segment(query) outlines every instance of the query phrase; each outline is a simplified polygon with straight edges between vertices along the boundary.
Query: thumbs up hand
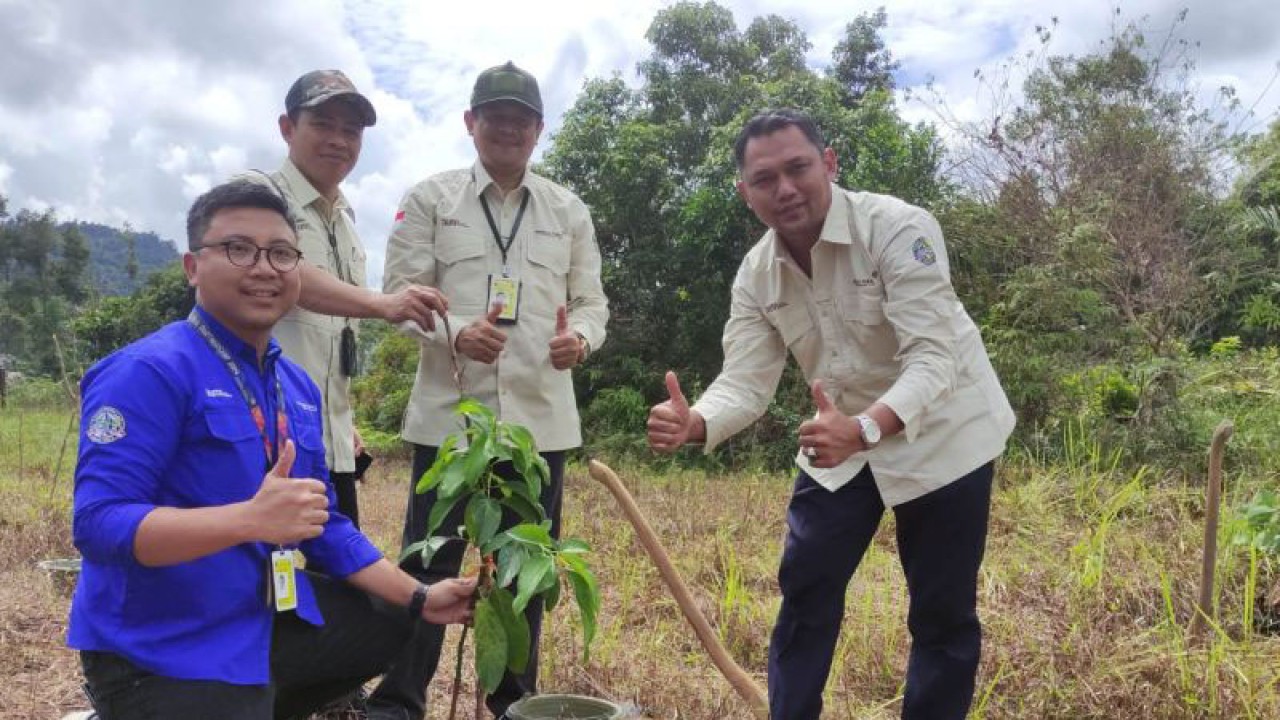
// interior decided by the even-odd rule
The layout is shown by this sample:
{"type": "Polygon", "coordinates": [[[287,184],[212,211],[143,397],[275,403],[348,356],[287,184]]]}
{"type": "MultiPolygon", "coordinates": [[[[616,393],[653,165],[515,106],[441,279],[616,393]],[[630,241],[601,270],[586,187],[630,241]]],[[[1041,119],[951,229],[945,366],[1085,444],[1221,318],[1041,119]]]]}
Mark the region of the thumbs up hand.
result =
{"type": "Polygon", "coordinates": [[[674,372],[668,371],[664,377],[669,399],[651,408],[647,424],[647,433],[650,447],[659,452],[669,453],[673,452],[690,440],[705,440],[705,422],[699,414],[691,409],[687,400],[680,387],[678,379],[674,372]]]}
{"type": "Polygon", "coordinates": [[[329,517],[328,509],[329,503],[325,484],[319,480],[308,478],[289,478],[296,455],[296,448],[292,440],[287,440],[280,452],[276,464],[266,473],[256,494],[247,504],[250,533],[253,540],[279,545],[287,545],[320,536],[329,517]]]}
{"type": "Polygon", "coordinates": [[[799,440],[802,452],[808,459],[809,464],[817,468],[828,468],[837,466],[860,448],[860,430],[855,420],[840,411],[823,389],[822,380],[815,380],[811,386],[811,394],[817,409],[817,417],[801,424],[799,428],[799,440]]]}
{"type": "Polygon", "coordinates": [[[504,306],[501,302],[494,302],[485,317],[474,321],[459,331],[455,343],[457,351],[473,360],[486,364],[495,363],[504,348],[507,337],[506,333],[498,329],[496,324],[504,306]]]}
{"type": "Polygon", "coordinates": [[[561,304],[557,309],[557,316],[555,332],[549,343],[550,358],[552,366],[557,370],[566,370],[572,368],[580,361],[582,354],[582,342],[576,333],[570,329],[567,316],[567,308],[561,304]]]}

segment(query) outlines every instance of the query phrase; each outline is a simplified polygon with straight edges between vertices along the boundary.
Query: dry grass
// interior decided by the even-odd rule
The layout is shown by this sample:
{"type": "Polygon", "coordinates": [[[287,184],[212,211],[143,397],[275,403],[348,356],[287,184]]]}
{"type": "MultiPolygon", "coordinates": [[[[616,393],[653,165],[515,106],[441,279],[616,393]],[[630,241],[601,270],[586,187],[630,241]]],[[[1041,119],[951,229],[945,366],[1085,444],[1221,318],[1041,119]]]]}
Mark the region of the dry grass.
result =
{"type": "MultiPolygon", "coordinates": [[[[1248,554],[1224,544],[1219,567],[1220,625],[1205,644],[1195,645],[1185,636],[1198,574],[1203,500],[1199,491],[1151,475],[1119,476],[1107,470],[1047,468],[1010,461],[999,473],[981,600],[987,639],[972,718],[1280,718],[1280,640],[1251,632],[1245,609],[1250,577],[1264,588],[1268,577],[1251,572],[1248,554]]],[[[651,719],[748,718],[747,709],[711,665],[609,495],[578,466],[569,467],[565,532],[591,541],[604,596],[600,632],[586,666],[571,604],[558,609],[548,619],[542,655],[544,691],[584,693],[635,704],[651,719]]],[[[790,479],[774,475],[674,473],[660,475],[616,466],[662,539],[701,606],[736,659],[763,684],[768,634],[778,603],[774,579],[790,479]]],[[[53,718],[84,706],[74,654],[62,647],[67,601],[33,565],[38,559],[69,555],[69,467],[55,488],[51,475],[66,417],[27,418],[23,481],[18,483],[13,411],[0,416],[0,674],[0,718],[53,718]],[[31,450],[36,436],[43,451],[31,450]]],[[[898,715],[908,640],[904,625],[906,595],[893,546],[891,518],[887,520],[850,588],[846,623],[827,693],[828,717],[890,718],[898,715]]],[[[369,535],[386,550],[397,550],[408,468],[402,460],[377,462],[360,498],[369,535]]],[[[431,718],[446,718],[455,632],[451,630],[440,674],[433,685],[431,718]]],[[[1236,506],[1251,488],[1276,477],[1233,478],[1227,507],[1236,506]]]]}

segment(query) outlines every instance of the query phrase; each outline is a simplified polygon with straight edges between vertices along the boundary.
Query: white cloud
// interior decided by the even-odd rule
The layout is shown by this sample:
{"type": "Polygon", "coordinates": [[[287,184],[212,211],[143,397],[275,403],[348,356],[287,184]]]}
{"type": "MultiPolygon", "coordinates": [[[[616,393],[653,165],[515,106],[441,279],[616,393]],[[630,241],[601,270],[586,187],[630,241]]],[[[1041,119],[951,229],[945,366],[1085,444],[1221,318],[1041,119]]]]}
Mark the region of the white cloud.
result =
{"type": "MultiPolygon", "coordinates": [[[[511,59],[540,77],[548,124],[540,152],[587,79],[619,73],[634,84],[636,64],[651,51],[644,35],[655,14],[673,0],[569,0],[550,6],[505,0],[483,3],[424,3],[413,0],[228,0],[218,3],[177,3],[166,0],[53,0],[37,3],[0,0],[0,167],[0,190],[9,198],[9,209],[55,207],[62,217],[122,223],[181,241],[186,207],[199,192],[247,167],[274,169],[285,153],[276,125],[286,89],[299,74],[318,67],[341,67],[378,107],[379,123],[367,131],[361,161],[346,185],[369,252],[370,282],[380,283],[385,240],[396,205],[405,189],[432,172],[471,163],[474,154],[461,120],[475,75],[484,68],[511,59]]],[[[940,5],[932,0],[734,0],[729,4],[741,29],[756,17],[774,13],[801,24],[814,46],[809,61],[826,63],[845,25],[857,15],[887,4],[886,44],[901,63],[901,78],[909,85],[931,78],[952,112],[962,120],[982,117],[991,94],[976,83],[972,72],[1013,54],[1039,50],[1035,27],[1058,19],[1051,52],[1079,54],[1096,48],[1114,24],[1112,0],[1082,0],[1067,4],[1017,0],[970,0],[940,5]]],[[[1246,107],[1259,98],[1255,131],[1275,117],[1280,88],[1265,90],[1280,57],[1280,5],[1270,0],[1126,0],[1122,21],[1147,17],[1148,38],[1162,38],[1182,6],[1189,6],[1182,37],[1198,42],[1198,93],[1208,101],[1223,83],[1235,84],[1246,107]]],[[[935,121],[931,108],[913,101],[902,105],[903,116],[913,121],[935,121]]]]}

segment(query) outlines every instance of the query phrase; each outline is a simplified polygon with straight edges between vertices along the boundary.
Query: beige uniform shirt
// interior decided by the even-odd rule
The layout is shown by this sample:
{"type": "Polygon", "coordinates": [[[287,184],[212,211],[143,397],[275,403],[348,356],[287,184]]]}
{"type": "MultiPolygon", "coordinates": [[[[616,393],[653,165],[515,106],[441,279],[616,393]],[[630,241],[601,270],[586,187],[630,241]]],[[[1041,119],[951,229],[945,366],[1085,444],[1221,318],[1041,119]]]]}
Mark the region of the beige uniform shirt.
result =
{"type": "Polygon", "coordinates": [[[403,438],[417,444],[439,446],[447,434],[461,427],[453,411],[460,397],[452,379],[449,347],[463,328],[486,314],[490,276],[503,274],[503,257],[478,199],[483,192],[504,241],[509,236],[526,187],[530,194],[528,205],[506,258],[510,274],[522,283],[517,324],[498,326],[508,335],[504,351],[494,364],[476,363],[459,353],[467,393],[494,409],[502,419],[529,427],[541,452],[565,450],[582,444],[571,373],[552,368],[548,345],[555,332],[556,308],[566,304],[570,328],[585,337],[593,351],[604,345],[608,309],[600,278],[601,259],[588,209],[572,192],[527,170],[521,185],[503,197],[479,161],[470,168],[448,171],[431,177],[410,189],[403,198],[387,248],[384,292],[395,292],[413,283],[437,287],[450,299],[450,337],[441,323],[429,334],[413,326],[401,326],[422,338],[420,360],[404,423],[403,438]]]}
{"type": "Polygon", "coordinates": [[[876,449],[855,455],[834,469],[813,469],[802,454],[796,462],[821,485],[835,491],[869,463],[884,503],[893,507],[950,483],[1001,454],[1014,425],[1014,415],[987,356],[979,332],[954,293],[941,229],[928,212],[887,196],[845,191],[832,185],[832,203],[818,242],[812,247],[812,281],[797,265],[771,229],[744,258],[733,286],[731,312],[723,334],[724,370],[693,407],[706,419],[708,451],[760,417],[771,400],[790,351],[810,383],[819,378],[841,412],[855,416],[877,401],[887,404],[905,424],[904,431],[885,439],[876,449]]]}
{"type": "MultiPolygon", "coordinates": [[[[342,375],[340,365],[340,334],[345,326],[356,328],[356,321],[314,313],[297,306],[276,324],[273,334],[288,357],[303,367],[320,389],[324,405],[324,441],[328,466],[331,472],[354,472],[354,417],[350,397],[350,380],[342,375]]],[[[354,212],[341,194],[332,208],[290,160],[286,159],[280,170],[269,174],[276,186],[285,193],[298,226],[299,247],[306,262],[346,282],[361,287],[366,284],[366,256],[354,225],[354,212]]],[[[240,178],[263,184],[267,182],[264,175],[254,172],[245,174],[240,178]]]]}

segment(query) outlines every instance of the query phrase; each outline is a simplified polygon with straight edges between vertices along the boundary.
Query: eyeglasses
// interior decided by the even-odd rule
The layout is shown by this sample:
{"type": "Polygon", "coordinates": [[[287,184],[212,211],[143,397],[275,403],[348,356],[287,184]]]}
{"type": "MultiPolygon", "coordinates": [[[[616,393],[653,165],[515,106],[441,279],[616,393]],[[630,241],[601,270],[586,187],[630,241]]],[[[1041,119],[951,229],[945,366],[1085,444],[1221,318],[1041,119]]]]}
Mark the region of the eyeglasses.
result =
{"type": "Polygon", "coordinates": [[[256,266],[261,256],[265,253],[269,264],[277,272],[286,273],[295,269],[303,256],[303,252],[287,245],[277,244],[263,249],[250,241],[236,239],[202,245],[202,248],[222,247],[225,251],[228,261],[236,267],[249,268],[256,266]]]}

